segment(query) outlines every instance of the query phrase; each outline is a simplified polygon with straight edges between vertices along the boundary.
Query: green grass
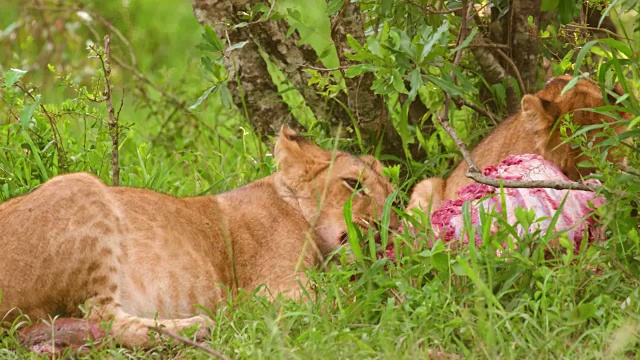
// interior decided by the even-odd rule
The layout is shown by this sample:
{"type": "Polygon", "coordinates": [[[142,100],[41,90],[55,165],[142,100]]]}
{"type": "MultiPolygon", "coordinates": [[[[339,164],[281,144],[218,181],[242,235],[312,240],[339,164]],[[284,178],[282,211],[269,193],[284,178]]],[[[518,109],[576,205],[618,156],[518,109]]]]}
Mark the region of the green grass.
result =
{"type": "MultiPolygon", "coordinates": [[[[397,358],[402,359],[427,358],[452,354],[465,358],[538,358],[587,359],[640,357],[638,341],[640,319],[639,254],[640,240],[633,212],[634,195],[609,193],[610,203],[602,212],[610,240],[589,247],[576,255],[557,252],[547,257],[544,249],[553,236],[524,236],[517,249],[497,258],[496,249],[509,230],[485,236],[482,248],[451,252],[440,243],[429,249],[424,231],[415,236],[402,234],[395,237],[398,259],[396,264],[370,255],[365,246],[363,258],[348,261],[343,252],[336,254],[342,264],[327,263],[327,270],[311,269],[308,274],[315,284],[315,299],[304,302],[272,301],[248,294],[231,300],[211,314],[217,323],[206,345],[235,359],[397,358]]],[[[103,87],[97,60],[88,58],[82,39],[91,34],[73,12],[24,12],[18,0],[11,0],[0,13],[0,31],[19,19],[32,19],[15,32],[18,40],[0,39],[0,202],[26,193],[62,171],[48,119],[41,109],[35,109],[34,120],[23,127],[18,120],[24,107],[33,102],[18,88],[5,89],[5,76],[11,67],[29,70],[20,83],[40,94],[48,112],[54,116],[67,159],[67,171],[90,171],[109,183],[109,143],[104,105],[90,102],[81,94],[99,94],[103,87]],[[73,42],[64,31],[52,33],[61,53],[40,53],[39,24],[55,24],[58,19],[79,29],[73,42]],[[56,67],[55,74],[47,69],[48,62],[56,67]],[[58,78],[71,75],[67,82],[58,78]]],[[[179,196],[211,194],[235,188],[276,171],[270,149],[252,133],[247,122],[235,111],[225,109],[217,99],[203,103],[192,117],[169,103],[159,92],[132,77],[130,72],[115,70],[113,77],[117,104],[123,87],[125,91],[121,122],[125,128],[120,147],[121,184],[149,188],[179,196]]],[[[201,32],[188,2],[131,0],[128,8],[95,1],[82,2],[115,23],[133,44],[140,70],[147,78],[189,106],[209,86],[198,73],[199,53],[195,48],[201,32]]],[[[147,351],[118,348],[109,340],[78,356],[93,358],[209,358],[203,351],[166,339],[147,351]]],[[[0,358],[15,359],[39,357],[18,346],[16,328],[0,329],[0,358]]],[[[603,182],[616,185],[633,183],[625,174],[608,172],[603,182]]],[[[402,198],[417,178],[394,179],[402,198]]],[[[312,134],[318,143],[329,149],[334,140],[312,134]]],[[[115,41],[114,53],[125,58],[126,50],[115,41]]],[[[420,173],[434,175],[441,169],[434,164],[420,173]]],[[[417,221],[400,212],[407,221],[417,221]]],[[[637,165],[637,154],[629,158],[637,165]]]]}

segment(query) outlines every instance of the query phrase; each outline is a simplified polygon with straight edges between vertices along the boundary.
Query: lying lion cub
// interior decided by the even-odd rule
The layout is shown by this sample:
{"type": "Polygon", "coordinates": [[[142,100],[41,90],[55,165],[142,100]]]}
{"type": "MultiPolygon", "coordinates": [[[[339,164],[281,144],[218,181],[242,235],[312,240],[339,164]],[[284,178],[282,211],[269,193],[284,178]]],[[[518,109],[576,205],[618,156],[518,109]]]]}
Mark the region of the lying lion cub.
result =
{"type": "MultiPolygon", "coordinates": [[[[568,178],[575,181],[592,172],[593,169],[578,169],[577,164],[585,159],[579,149],[572,149],[568,143],[563,144],[557,120],[564,114],[573,113],[572,121],[581,126],[611,122],[616,120],[597,113],[578,109],[600,107],[605,105],[600,87],[592,81],[584,79],[578,80],[575,86],[560,96],[561,92],[572,78],[569,74],[548,80],[543,90],[533,95],[527,94],[521,99],[521,110],[505,120],[490,133],[471,153],[480,170],[489,165],[496,165],[509,155],[536,154],[557,165],[568,178]]],[[[408,209],[420,207],[425,210],[435,211],[445,199],[454,199],[459,189],[474,182],[465,176],[469,168],[463,160],[454,170],[446,180],[439,178],[426,179],[416,185],[411,196],[408,209]]],[[[598,131],[594,130],[587,133],[590,138],[598,131]]],[[[621,96],[621,89],[614,89],[621,96]]],[[[622,127],[616,130],[623,131],[622,127]]],[[[611,103],[616,101],[612,98],[611,103]]]]}
{"type": "Polygon", "coordinates": [[[284,126],[280,132],[274,153],[280,168],[279,172],[238,189],[215,196],[176,198],[145,189],[106,186],[92,175],[81,173],[58,176],[31,193],[0,205],[0,319],[9,311],[5,321],[11,321],[22,312],[34,319],[47,319],[54,316],[82,316],[79,306],[86,304],[86,317],[93,321],[112,320],[111,333],[121,345],[149,347],[152,343],[147,334],[150,326],[163,326],[174,331],[197,324],[208,324],[209,320],[197,316],[196,303],[210,309],[226,297],[224,289],[253,289],[265,283],[269,293],[295,297],[301,294],[299,283],[306,284],[304,270],[317,264],[318,259],[340,246],[347,232],[342,207],[352,197],[353,222],[364,224],[379,221],[385,200],[393,191],[391,184],[381,174],[381,165],[370,156],[356,157],[340,152],[326,151],[306,141],[284,126]]]}

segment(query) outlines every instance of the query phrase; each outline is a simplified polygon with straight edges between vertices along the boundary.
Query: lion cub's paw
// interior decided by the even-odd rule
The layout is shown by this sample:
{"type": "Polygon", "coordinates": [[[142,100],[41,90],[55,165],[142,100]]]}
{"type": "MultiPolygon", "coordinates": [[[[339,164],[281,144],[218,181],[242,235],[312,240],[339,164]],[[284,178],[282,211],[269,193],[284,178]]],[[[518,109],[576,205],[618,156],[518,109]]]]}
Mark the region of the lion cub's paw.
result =
{"type": "Polygon", "coordinates": [[[213,320],[206,316],[199,315],[201,316],[195,316],[190,318],[166,320],[162,321],[157,328],[165,329],[167,331],[159,331],[162,332],[167,332],[176,333],[181,332],[186,336],[191,338],[195,337],[196,340],[202,340],[208,338],[210,334],[214,324],[213,320]]]}

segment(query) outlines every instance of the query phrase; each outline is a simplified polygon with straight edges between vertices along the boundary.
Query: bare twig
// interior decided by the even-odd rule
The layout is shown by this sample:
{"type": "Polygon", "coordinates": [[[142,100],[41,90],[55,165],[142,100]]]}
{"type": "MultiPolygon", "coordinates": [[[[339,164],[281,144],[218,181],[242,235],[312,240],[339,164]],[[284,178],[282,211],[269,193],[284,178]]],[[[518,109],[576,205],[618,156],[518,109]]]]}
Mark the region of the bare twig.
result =
{"type": "Polygon", "coordinates": [[[105,89],[103,93],[104,98],[107,109],[108,119],[108,127],[112,142],[111,162],[112,178],[112,184],[117,186],[119,183],[119,155],[118,151],[119,135],[119,131],[118,120],[115,113],[112,101],[112,89],[110,81],[111,69],[110,46],[110,38],[108,34],[104,38],[104,50],[102,56],[99,57],[101,61],[104,74],[105,89]]]}
{"type": "Polygon", "coordinates": [[[633,40],[631,39],[620,35],[607,29],[574,24],[565,24],[564,27],[585,30],[596,31],[605,33],[611,36],[621,40],[633,40]]]}
{"type": "Polygon", "coordinates": [[[438,122],[452,138],[459,149],[464,159],[467,164],[470,173],[480,173],[480,172],[475,162],[471,156],[469,151],[464,143],[457,134],[450,124],[448,120],[448,105],[447,107],[447,113],[442,112],[436,116],[438,122]]]}
{"type": "Polygon", "coordinates": [[[499,188],[499,187],[510,188],[549,188],[559,190],[572,190],[593,191],[597,190],[600,186],[590,184],[570,181],[560,180],[502,180],[502,179],[485,176],[478,172],[469,171],[466,176],[476,181],[476,182],[499,188]]]}
{"type": "Polygon", "coordinates": [[[408,3],[414,6],[419,8],[424,12],[428,14],[451,14],[461,9],[447,10],[433,10],[430,8],[422,5],[412,0],[406,0],[408,3]]]}
{"type": "Polygon", "coordinates": [[[509,66],[511,70],[512,74],[516,79],[520,88],[520,90],[521,94],[527,91],[525,87],[519,71],[517,67],[511,58],[505,53],[501,50],[499,49],[495,49],[495,51],[509,66]]]}
{"type": "Polygon", "coordinates": [[[345,70],[349,68],[349,66],[342,66],[331,68],[326,68],[318,67],[306,64],[302,64],[301,67],[319,71],[324,72],[338,71],[345,70]]]}
{"type": "Polygon", "coordinates": [[[231,359],[219,352],[214,350],[209,347],[202,344],[181,336],[170,331],[164,328],[158,327],[151,327],[152,330],[179,341],[183,343],[203,351],[207,353],[216,358],[224,360],[229,360],[231,359]]]}
{"type": "Polygon", "coordinates": [[[494,124],[498,124],[498,117],[494,114],[470,101],[467,100],[460,96],[452,97],[452,101],[455,103],[457,107],[466,106],[492,120],[494,124]]]}
{"type": "Polygon", "coordinates": [[[472,47],[481,48],[493,48],[506,49],[510,49],[510,45],[492,43],[488,42],[483,42],[481,43],[471,43],[467,45],[467,47],[472,48],[472,47]]]}

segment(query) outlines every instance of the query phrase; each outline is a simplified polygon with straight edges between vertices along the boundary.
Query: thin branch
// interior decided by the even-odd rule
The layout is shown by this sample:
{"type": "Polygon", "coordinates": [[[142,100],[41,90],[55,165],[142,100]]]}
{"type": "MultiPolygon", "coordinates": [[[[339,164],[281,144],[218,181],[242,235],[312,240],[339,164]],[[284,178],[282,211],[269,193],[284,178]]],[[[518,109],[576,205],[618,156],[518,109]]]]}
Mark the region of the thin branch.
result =
{"type": "Polygon", "coordinates": [[[422,5],[412,0],[406,0],[408,3],[420,9],[424,12],[428,14],[442,14],[440,15],[446,14],[450,14],[460,10],[460,9],[449,10],[445,10],[439,11],[441,10],[433,10],[430,8],[422,5]]]}
{"type": "Polygon", "coordinates": [[[119,131],[118,120],[115,115],[115,112],[112,101],[112,89],[110,81],[111,69],[110,46],[110,38],[108,34],[104,38],[104,50],[102,56],[99,55],[104,74],[105,89],[103,93],[104,98],[107,109],[108,119],[108,127],[112,142],[111,163],[112,181],[112,185],[119,186],[119,155],[118,151],[119,135],[119,131]]]}
{"type": "Polygon", "coordinates": [[[570,24],[565,24],[564,27],[581,29],[582,30],[586,30],[602,32],[621,40],[633,40],[631,39],[620,35],[607,29],[602,28],[592,27],[582,25],[570,24]]]}
{"type": "Polygon", "coordinates": [[[457,107],[466,106],[492,120],[494,124],[498,124],[498,119],[496,115],[472,102],[467,100],[460,96],[452,97],[452,101],[456,104],[457,107]]]}
{"type": "Polygon", "coordinates": [[[205,352],[216,358],[224,360],[230,360],[230,358],[219,352],[214,350],[209,347],[202,344],[181,336],[161,327],[151,327],[152,330],[179,341],[192,347],[196,348],[205,352]]]}
{"type": "Polygon", "coordinates": [[[457,134],[450,124],[448,120],[448,104],[450,101],[449,95],[445,94],[445,103],[447,112],[442,111],[440,114],[437,114],[436,119],[437,121],[453,139],[456,145],[460,151],[469,169],[469,173],[481,174],[475,162],[471,156],[469,151],[464,143],[457,134]]]}
{"type": "Polygon", "coordinates": [[[472,47],[481,48],[493,48],[506,49],[510,49],[510,46],[503,44],[499,44],[487,42],[482,42],[484,43],[471,43],[467,45],[467,47],[472,48],[472,47]]]}
{"type": "Polygon", "coordinates": [[[528,90],[524,87],[524,84],[519,71],[518,68],[510,57],[501,50],[499,49],[495,49],[495,51],[509,66],[511,70],[512,74],[516,79],[520,88],[520,93],[524,93],[528,90]]]}
{"type": "Polygon", "coordinates": [[[596,191],[600,186],[577,182],[557,179],[558,180],[502,180],[502,179],[485,176],[478,172],[472,172],[471,170],[465,175],[477,182],[498,188],[500,187],[509,188],[549,188],[559,190],[569,190],[596,191]]]}
{"type": "MultiPolygon", "coordinates": [[[[113,25],[103,18],[98,14],[81,9],[83,11],[88,12],[91,16],[97,18],[110,31],[114,32],[121,40],[128,52],[131,60],[131,64],[127,63],[112,53],[111,59],[114,63],[123,69],[132,73],[135,78],[145,83],[158,92],[172,104],[181,110],[189,117],[196,121],[196,126],[200,124],[211,130],[216,130],[213,129],[203,121],[194,113],[188,109],[187,102],[178,98],[164,90],[165,89],[152,81],[146,76],[138,70],[136,57],[131,44],[118,28],[113,25]]],[[[84,22],[87,29],[93,34],[96,39],[100,38],[99,32],[88,22],[84,22]]],[[[98,100],[89,98],[88,100],[102,103],[103,99],[98,100]]]]}
{"type": "Polygon", "coordinates": [[[348,66],[342,66],[331,68],[326,68],[318,67],[306,64],[301,64],[300,67],[307,68],[323,72],[339,71],[348,69],[350,67],[348,66]]]}

